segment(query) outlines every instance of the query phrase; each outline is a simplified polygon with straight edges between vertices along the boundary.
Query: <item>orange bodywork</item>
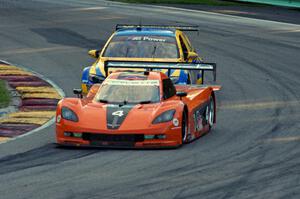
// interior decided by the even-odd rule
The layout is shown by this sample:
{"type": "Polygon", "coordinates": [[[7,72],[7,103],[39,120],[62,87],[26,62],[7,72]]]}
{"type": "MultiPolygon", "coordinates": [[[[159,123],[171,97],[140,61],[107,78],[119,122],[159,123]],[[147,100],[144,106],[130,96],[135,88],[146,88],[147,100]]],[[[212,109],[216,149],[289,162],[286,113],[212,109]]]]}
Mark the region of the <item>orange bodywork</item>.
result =
{"type": "MultiPolygon", "coordinates": [[[[211,98],[215,101],[213,87],[185,85],[176,85],[176,91],[186,92],[186,96],[181,97],[174,95],[165,100],[163,94],[162,81],[169,78],[161,72],[150,72],[146,75],[148,80],[159,80],[160,101],[155,103],[139,104],[132,104],[128,113],[118,129],[109,129],[107,126],[108,116],[108,109],[112,106],[108,103],[95,101],[95,95],[101,91],[101,84],[94,84],[85,98],[67,98],[63,99],[58,103],[56,115],[56,135],[57,143],[61,145],[76,146],[116,147],[150,148],[161,147],[178,147],[199,137],[203,134],[209,131],[210,127],[204,120],[203,115],[211,98]],[[171,121],[154,124],[154,119],[168,110],[176,110],[171,121]],[[78,121],[71,121],[63,118],[62,111],[63,106],[70,109],[77,115],[78,121]],[[187,132],[183,135],[182,131],[183,113],[186,110],[187,118],[187,132]]],[[[106,79],[116,79],[124,72],[114,72],[106,79]]],[[[214,123],[216,115],[214,113],[214,123]]]]}

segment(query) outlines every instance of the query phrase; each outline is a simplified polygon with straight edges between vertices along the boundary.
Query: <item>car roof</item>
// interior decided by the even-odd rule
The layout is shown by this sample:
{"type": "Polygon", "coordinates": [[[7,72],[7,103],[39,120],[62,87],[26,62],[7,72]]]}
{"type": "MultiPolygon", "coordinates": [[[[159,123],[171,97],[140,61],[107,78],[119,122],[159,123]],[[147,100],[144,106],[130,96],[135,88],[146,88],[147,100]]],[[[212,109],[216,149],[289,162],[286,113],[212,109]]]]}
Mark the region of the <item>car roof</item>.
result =
{"type": "Polygon", "coordinates": [[[140,29],[135,28],[131,28],[129,29],[121,29],[117,31],[116,31],[115,35],[123,36],[128,35],[151,35],[162,36],[166,36],[175,37],[175,32],[177,31],[172,29],[168,29],[150,28],[138,28],[140,29]]]}

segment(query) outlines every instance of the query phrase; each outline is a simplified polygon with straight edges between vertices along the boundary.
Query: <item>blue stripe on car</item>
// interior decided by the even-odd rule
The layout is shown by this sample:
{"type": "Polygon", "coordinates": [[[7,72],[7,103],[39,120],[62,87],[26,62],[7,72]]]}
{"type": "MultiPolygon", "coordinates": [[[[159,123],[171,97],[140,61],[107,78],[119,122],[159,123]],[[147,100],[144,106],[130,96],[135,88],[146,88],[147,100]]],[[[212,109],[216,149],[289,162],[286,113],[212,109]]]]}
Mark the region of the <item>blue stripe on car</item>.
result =
{"type": "Polygon", "coordinates": [[[188,80],[188,76],[187,72],[186,74],[184,70],[180,70],[180,73],[178,81],[175,83],[180,84],[187,84],[188,80]]]}
{"type": "Polygon", "coordinates": [[[128,29],[124,30],[120,30],[116,32],[116,35],[147,35],[164,36],[168,36],[175,37],[175,32],[168,30],[152,29],[144,29],[140,30],[132,29],[128,29]]]}

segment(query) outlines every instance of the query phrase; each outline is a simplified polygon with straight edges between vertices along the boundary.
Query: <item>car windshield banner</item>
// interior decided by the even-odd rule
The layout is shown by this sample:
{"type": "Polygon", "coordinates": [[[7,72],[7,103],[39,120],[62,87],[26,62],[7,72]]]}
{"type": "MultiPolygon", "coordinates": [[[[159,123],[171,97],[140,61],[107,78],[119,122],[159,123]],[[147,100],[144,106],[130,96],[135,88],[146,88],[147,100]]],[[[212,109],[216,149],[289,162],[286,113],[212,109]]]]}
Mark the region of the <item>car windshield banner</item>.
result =
{"type": "Polygon", "coordinates": [[[113,85],[117,85],[140,86],[159,86],[159,80],[125,80],[111,79],[107,79],[104,84],[113,85]]]}

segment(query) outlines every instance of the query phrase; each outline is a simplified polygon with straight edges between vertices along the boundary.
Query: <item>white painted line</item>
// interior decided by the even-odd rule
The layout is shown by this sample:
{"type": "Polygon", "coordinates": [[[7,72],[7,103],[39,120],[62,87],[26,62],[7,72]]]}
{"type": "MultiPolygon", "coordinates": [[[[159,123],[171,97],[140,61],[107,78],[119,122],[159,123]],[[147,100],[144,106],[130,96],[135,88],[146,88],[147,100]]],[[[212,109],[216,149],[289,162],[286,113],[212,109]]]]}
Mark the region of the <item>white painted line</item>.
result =
{"type": "Polygon", "coordinates": [[[291,23],[283,22],[279,22],[270,20],[262,19],[251,18],[247,17],[239,16],[224,14],[211,12],[205,11],[195,10],[180,8],[173,7],[161,6],[152,6],[155,7],[160,7],[164,9],[168,9],[166,8],[177,10],[192,12],[200,13],[205,14],[213,15],[223,17],[229,17],[239,19],[245,20],[245,19],[253,21],[265,22],[269,23],[273,23],[279,25],[288,25],[300,27],[300,25],[291,23]]]}
{"type": "Polygon", "coordinates": [[[62,11],[62,12],[71,11],[87,11],[98,10],[102,10],[108,8],[106,7],[88,7],[86,8],[78,8],[70,9],[62,11]]]}
{"type": "Polygon", "coordinates": [[[246,103],[242,103],[234,102],[226,104],[219,106],[220,109],[231,109],[231,110],[235,109],[240,110],[249,109],[253,110],[258,109],[271,109],[283,107],[300,107],[300,100],[296,100],[292,101],[273,101],[257,102],[249,103],[251,102],[246,103]]]}
{"type": "MultiPolygon", "coordinates": [[[[169,6],[150,5],[144,4],[140,5],[134,4],[134,7],[137,8],[148,9],[152,11],[153,11],[153,8],[161,8],[161,10],[163,13],[167,13],[167,10],[165,9],[171,10],[188,12],[189,13],[200,13],[206,15],[216,16],[221,17],[232,18],[252,21],[272,23],[278,25],[284,25],[300,27],[300,25],[291,23],[283,22],[271,21],[273,20],[259,19],[246,17],[240,16],[231,15],[218,13],[206,11],[189,9],[184,8],[180,8],[169,6]]],[[[109,1],[103,1],[105,2],[109,5],[129,6],[132,6],[132,4],[128,3],[113,2],[109,1]]]]}
{"type": "Polygon", "coordinates": [[[4,63],[8,65],[11,65],[9,63],[5,61],[0,59],[0,62],[4,63]]]}
{"type": "Polygon", "coordinates": [[[300,136],[293,136],[289,137],[280,137],[270,138],[263,141],[266,143],[275,143],[273,142],[277,143],[279,142],[280,143],[291,142],[295,142],[300,141],[300,136]]]}
{"type": "Polygon", "coordinates": [[[280,22],[269,20],[261,19],[251,18],[239,16],[230,15],[226,14],[217,13],[205,11],[195,10],[179,8],[174,7],[158,6],[165,9],[167,8],[171,8],[172,9],[185,11],[194,12],[205,14],[216,15],[216,16],[227,17],[232,17],[242,19],[252,20],[255,21],[268,22],[274,23],[280,25],[289,25],[296,26],[300,27],[300,25],[291,23],[284,22],[280,22]]]}
{"type": "Polygon", "coordinates": [[[2,144],[15,140],[19,139],[23,137],[31,135],[39,131],[48,127],[54,123],[55,121],[55,117],[51,117],[53,118],[51,119],[47,122],[41,126],[33,130],[18,136],[12,138],[8,138],[10,139],[2,142],[0,142],[0,144],[2,144]]]}
{"type": "MultiPolygon", "coordinates": [[[[0,61],[6,63],[10,65],[16,66],[23,69],[25,71],[31,72],[33,74],[47,82],[54,88],[55,88],[58,93],[63,97],[65,97],[65,94],[62,89],[51,80],[40,74],[36,72],[24,67],[25,66],[20,66],[16,64],[9,63],[0,59],[0,61]]],[[[55,122],[55,116],[47,122],[41,126],[35,129],[24,134],[23,134],[2,142],[0,144],[2,144],[18,139],[35,133],[50,126],[51,125],[55,122]]]]}
{"type": "Polygon", "coordinates": [[[273,31],[273,33],[277,34],[276,33],[280,34],[281,33],[295,33],[300,32],[300,29],[289,29],[285,30],[278,30],[276,31],[277,30],[273,31]]]}
{"type": "Polygon", "coordinates": [[[0,53],[2,55],[19,54],[37,53],[47,52],[52,51],[56,52],[60,50],[64,51],[65,50],[75,50],[73,49],[80,50],[74,47],[60,46],[57,47],[53,47],[41,48],[30,48],[16,49],[8,50],[1,52],[0,53]]]}
{"type": "MultiPolygon", "coordinates": [[[[118,19],[122,19],[125,17],[121,16],[104,16],[101,16],[97,17],[91,17],[79,18],[61,19],[53,21],[43,22],[45,21],[39,22],[37,22],[33,25],[44,25],[49,27],[50,26],[57,26],[57,24],[70,23],[74,23],[78,21],[82,22],[83,21],[92,21],[109,20],[118,19]]],[[[23,24],[9,24],[1,25],[0,23],[0,28],[12,28],[27,27],[27,25],[23,24]]]]}
{"type": "Polygon", "coordinates": [[[255,15],[253,16],[257,15],[256,13],[252,12],[239,11],[235,10],[227,10],[223,9],[225,10],[212,10],[212,12],[217,13],[226,14],[230,14],[228,15],[233,14],[242,14],[255,15]]]}

